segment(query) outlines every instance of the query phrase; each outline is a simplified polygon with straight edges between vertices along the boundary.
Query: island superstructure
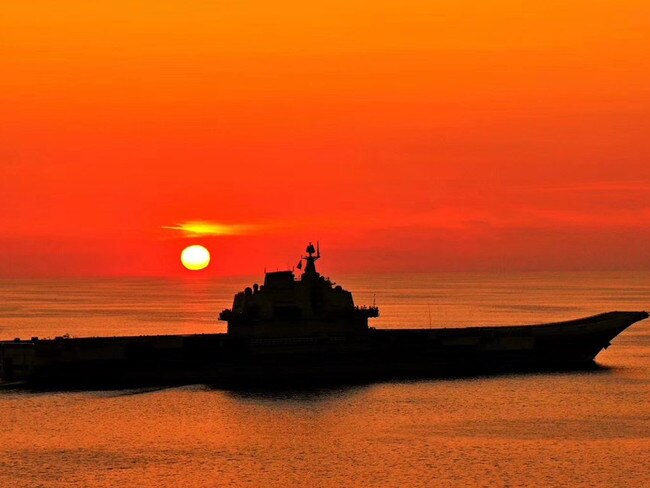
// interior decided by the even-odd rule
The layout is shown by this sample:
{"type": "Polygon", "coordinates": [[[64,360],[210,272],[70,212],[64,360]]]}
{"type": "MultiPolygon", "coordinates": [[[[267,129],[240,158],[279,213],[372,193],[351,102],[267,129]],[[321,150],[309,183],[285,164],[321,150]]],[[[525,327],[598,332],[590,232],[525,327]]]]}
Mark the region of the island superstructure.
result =
{"type": "Polygon", "coordinates": [[[305,267],[300,279],[296,279],[293,271],[283,271],[267,272],[262,286],[256,284],[235,295],[232,308],[224,310],[220,313],[219,318],[228,322],[228,334],[237,337],[263,338],[274,337],[308,337],[316,335],[344,335],[365,334],[368,330],[368,318],[379,316],[379,309],[374,306],[359,307],[354,304],[352,293],[335,284],[317,272],[315,263],[320,257],[320,248],[309,243],[299,265],[304,261],[305,267]]]}

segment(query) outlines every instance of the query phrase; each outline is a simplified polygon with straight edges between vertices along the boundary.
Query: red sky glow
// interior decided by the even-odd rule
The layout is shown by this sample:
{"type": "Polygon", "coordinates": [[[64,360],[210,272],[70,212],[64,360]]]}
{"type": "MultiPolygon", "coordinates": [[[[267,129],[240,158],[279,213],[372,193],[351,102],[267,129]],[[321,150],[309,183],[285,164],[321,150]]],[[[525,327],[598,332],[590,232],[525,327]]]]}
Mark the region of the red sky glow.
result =
{"type": "Polygon", "coordinates": [[[307,241],[320,239],[330,272],[498,270],[650,269],[650,4],[638,0],[525,3],[512,1],[372,2],[332,2],[317,5],[303,2],[111,1],[44,1],[4,3],[0,33],[0,277],[49,276],[184,275],[178,256],[185,245],[204,244],[214,256],[206,274],[244,274],[295,264],[307,241]],[[205,232],[187,231],[190,224],[203,223],[205,232]]]}

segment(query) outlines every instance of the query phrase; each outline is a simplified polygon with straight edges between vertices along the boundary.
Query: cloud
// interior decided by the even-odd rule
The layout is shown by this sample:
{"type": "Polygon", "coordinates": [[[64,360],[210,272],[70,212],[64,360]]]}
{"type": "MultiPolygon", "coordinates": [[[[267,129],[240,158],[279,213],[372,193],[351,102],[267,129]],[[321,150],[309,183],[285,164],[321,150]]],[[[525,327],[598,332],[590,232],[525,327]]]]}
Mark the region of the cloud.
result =
{"type": "Polygon", "coordinates": [[[521,188],[520,190],[546,192],[645,192],[650,191],[650,182],[644,181],[629,181],[625,182],[596,182],[577,184],[521,188]]]}
{"type": "Polygon", "coordinates": [[[196,237],[219,236],[246,235],[255,233],[261,230],[262,226],[250,224],[227,224],[204,221],[190,221],[170,226],[162,226],[163,229],[178,231],[183,234],[183,237],[196,237]]]}
{"type": "Polygon", "coordinates": [[[170,226],[164,226],[163,229],[175,231],[186,238],[215,237],[249,235],[293,235],[313,232],[330,235],[370,234],[378,230],[389,230],[400,232],[410,229],[481,232],[491,229],[544,229],[577,228],[647,228],[650,224],[650,207],[646,206],[632,209],[613,208],[591,212],[583,212],[565,208],[548,208],[524,205],[517,205],[489,211],[484,208],[455,206],[440,206],[427,211],[413,212],[404,212],[396,210],[382,209],[381,214],[373,213],[355,217],[346,216],[335,218],[327,216],[315,216],[307,220],[299,218],[288,221],[278,221],[261,224],[228,224],[206,221],[190,221],[170,226]]]}

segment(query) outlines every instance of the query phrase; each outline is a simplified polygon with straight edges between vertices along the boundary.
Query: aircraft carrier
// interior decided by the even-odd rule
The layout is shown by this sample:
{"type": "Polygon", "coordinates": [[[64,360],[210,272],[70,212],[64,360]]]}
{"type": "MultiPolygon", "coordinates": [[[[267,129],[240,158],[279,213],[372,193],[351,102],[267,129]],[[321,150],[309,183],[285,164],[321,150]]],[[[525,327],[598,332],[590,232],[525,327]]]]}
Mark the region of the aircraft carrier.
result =
{"type": "Polygon", "coordinates": [[[71,385],[90,388],[158,384],[201,383],[230,386],[245,385],[256,386],[359,382],[395,378],[437,377],[522,371],[561,370],[593,366],[595,357],[619,334],[631,325],[648,317],[648,312],[616,311],[568,321],[548,324],[490,327],[386,329],[370,328],[368,320],[380,316],[377,306],[355,306],[352,294],[318,273],[316,265],[321,250],[310,243],[298,266],[302,272],[298,278],[293,271],[267,272],[262,285],[255,284],[235,295],[232,307],[221,312],[218,317],[228,323],[227,333],[212,334],[39,339],[0,341],[0,378],[5,382],[19,382],[48,387],[71,385]]]}

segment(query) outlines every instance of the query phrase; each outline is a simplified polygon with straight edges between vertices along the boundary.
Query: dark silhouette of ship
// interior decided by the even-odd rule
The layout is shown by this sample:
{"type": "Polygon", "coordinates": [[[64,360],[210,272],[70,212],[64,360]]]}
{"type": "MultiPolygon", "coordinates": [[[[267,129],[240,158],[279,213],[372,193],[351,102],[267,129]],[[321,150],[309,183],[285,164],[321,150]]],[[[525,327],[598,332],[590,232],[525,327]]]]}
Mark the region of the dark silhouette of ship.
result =
{"type": "Polygon", "coordinates": [[[305,269],[299,279],[290,271],[267,272],[262,286],[256,285],[236,294],[232,308],[221,311],[219,318],[228,322],[227,333],[128,337],[32,339],[0,342],[0,377],[5,381],[25,381],[33,384],[51,386],[70,384],[88,387],[199,382],[228,386],[245,385],[258,386],[371,381],[392,378],[432,377],[523,371],[562,370],[593,366],[595,357],[620,333],[631,325],[648,317],[647,312],[610,312],[570,321],[549,324],[495,327],[379,329],[369,327],[368,320],[380,314],[376,306],[355,306],[351,293],[322,276],[315,269],[321,250],[310,243],[298,266],[305,269]]]}

